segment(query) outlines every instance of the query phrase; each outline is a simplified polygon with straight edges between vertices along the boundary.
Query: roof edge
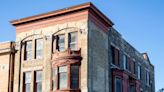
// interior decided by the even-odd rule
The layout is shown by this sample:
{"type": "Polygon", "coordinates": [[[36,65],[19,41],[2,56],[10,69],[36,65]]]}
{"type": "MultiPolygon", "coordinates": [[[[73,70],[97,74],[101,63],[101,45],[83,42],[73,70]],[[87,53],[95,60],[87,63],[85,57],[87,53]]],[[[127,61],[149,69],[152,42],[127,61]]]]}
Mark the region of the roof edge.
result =
{"type": "Polygon", "coordinates": [[[17,26],[17,25],[30,22],[44,19],[55,16],[68,13],[75,11],[82,10],[82,9],[86,9],[86,8],[94,10],[94,12],[96,12],[99,16],[103,17],[103,21],[104,19],[108,24],[113,25],[115,24],[109,19],[99,10],[90,2],[86,2],[88,3],[84,3],[82,4],[69,7],[57,10],[46,13],[44,13],[28,17],[15,20],[10,21],[10,22],[13,26],[17,26]]]}

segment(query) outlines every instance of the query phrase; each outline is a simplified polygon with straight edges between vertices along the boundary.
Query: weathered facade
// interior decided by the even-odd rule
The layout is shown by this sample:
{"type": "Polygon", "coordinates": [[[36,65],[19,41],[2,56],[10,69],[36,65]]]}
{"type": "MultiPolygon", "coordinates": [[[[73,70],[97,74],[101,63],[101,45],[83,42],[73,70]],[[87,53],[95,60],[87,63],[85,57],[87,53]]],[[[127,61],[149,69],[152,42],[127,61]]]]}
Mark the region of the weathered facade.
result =
{"type": "Polygon", "coordinates": [[[150,62],[147,53],[140,53],[122,38],[122,37],[113,27],[114,24],[91,3],[87,3],[79,5],[47,13],[29,17],[17,20],[11,21],[11,24],[16,27],[15,57],[14,67],[13,72],[14,70],[13,85],[13,92],[155,92],[154,71],[154,66],[150,62]]]}

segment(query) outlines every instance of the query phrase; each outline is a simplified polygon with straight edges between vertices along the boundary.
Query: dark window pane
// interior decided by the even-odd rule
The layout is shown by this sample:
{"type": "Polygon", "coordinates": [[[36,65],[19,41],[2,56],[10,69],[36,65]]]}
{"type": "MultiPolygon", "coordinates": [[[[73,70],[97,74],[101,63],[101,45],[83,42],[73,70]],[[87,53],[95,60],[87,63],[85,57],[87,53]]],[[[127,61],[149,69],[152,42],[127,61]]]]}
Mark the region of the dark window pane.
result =
{"type": "Polygon", "coordinates": [[[115,81],[115,92],[122,92],[122,80],[120,78],[116,78],[115,81]]]}
{"type": "Polygon", "coordinates": [[[112,59],[112,63],[115,64],[115,49],[112,45],[111,47],[111,51],[112,59]]]}
{"type": "Polygon", "coordinates": [[[79,79],[79,66],[77,66],[73,65],[72,67],[71,65],[71,87],[72,89],[76,89],[79,88],[79,81],[78,83],[79,79]]]}

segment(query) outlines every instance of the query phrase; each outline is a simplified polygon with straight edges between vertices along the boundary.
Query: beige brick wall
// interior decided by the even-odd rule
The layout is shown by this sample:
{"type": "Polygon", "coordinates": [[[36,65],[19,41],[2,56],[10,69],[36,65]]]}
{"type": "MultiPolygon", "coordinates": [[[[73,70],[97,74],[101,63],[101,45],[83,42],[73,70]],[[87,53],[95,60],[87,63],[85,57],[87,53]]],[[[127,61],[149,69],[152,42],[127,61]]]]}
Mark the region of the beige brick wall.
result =
{"type": "MultiPolygon", "coordinates": [[[[14,85],[14,92],[18,92],[18,89],[22,90],[23,78],[23,72],[30,71],[32,71],[32,73],[37,70],[43,70],[43,72],[42,79],[43,77],[42,86],[43,84],[42,88],[43,92],[49,92],[50,90],[50,83],[51,63],[51,59],[52,55],[51,51],[52,45],[52,38],[51,40],[52,35],[60,30],[73,27],[79,29],[80,29],[78,33],[78,48],[81,48],[81,54],[83,58],[81,62],[82,62],[81,67],[81,88],[82,92],[87,92],[87,29],[87,19],[83,19],[81,20],[70,22],[66,22],[62,24],[60,24],[43,27],[38,28],[34,30],[32,29],[25,32],[20,32],[22,33],[17,34],[16,39],[16,43],[17,43],[16,47],[18,50],[18,52],[16,54],[15,70],[14,85]],[[35,34],[37,34],[41,35],[39,36],[44,38],[44,55],[43,59],[39,60],[33,59],[32,61],[28,62],[24,62],[23,58],[23,46],[22,48],[22,52],[19,51],[21,51],[20,49],[21,43],[20,43],[22,40],[25,41],[29,39],[33,39],[38,38],[35,34]],[[21,67],[20,88],[18,88],[19,80],[19,66],[21,66],[21,67]],[[21,56],[21,61],[20,59],[20,54],[21,56]],[[32,36],[29,35],[34,35],[32,36]],[[20,63],[21,62],[21,65],[20,63]]],[[[64,30],[60,32],[64,32],[66,33],[74,31],[75,30],[64,30]]],[[[33,87],[34,86],[30,87],[33,88],[33,87]]],[[[33,90],[30,91],[33,92],[33,90]]]]}
{"type": "Polygon", "coordinates": [[[0,57],[0,77],[1,75],[0,82],[0,92],[8,92],[8,88],[9,78],[9,58],[10,60],[9,54],[1,54],[0,57]]]}

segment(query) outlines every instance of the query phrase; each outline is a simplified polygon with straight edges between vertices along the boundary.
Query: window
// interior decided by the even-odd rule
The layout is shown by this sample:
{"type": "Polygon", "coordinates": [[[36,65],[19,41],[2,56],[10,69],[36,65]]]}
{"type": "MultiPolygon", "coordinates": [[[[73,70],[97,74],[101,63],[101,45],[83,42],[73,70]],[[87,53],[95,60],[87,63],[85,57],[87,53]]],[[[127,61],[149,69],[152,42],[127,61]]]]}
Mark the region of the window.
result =
{"type": "Polygon", "coordinates": [[[63,66],[59,67],[59,89],[66,89],[67,87],[67,66],[63,66]]]}
{"type": "Polygon", "coordinates": [[[80,89],[79,88],[79,65],[68,65],[66,66],[61,66],[52,68],[52,91],[59,90],[64,90],[70,88],[74,90],[80,89]]]}
{"type": "Polygon", "coordinates": [[[35,92],[42,92],[42,71],[36,71],[35,74],[35,85],[34,83],[35,88],[35,92]]]}
{"type": "Polygon", "coordinates": [[[141,67],[142,66],[138,65],[138,70],[137,68],[138,72],[138,76],[137,74],[139,81],[141,78],[141,67]]]}
{"type": "Polygon", "coordinates": [[[133,72],[135,75],[136,73],[136,62],[132,62],[134,63],[133,72]]]}
{"type": "Polygon", "coordinates": [[[124,69],[128,69],[127,56],[125,55],[123,55],[123,67],[124,69]]]}
{"type": "Polygon", "coordinates": [[[69,33],[69,44],[68,44],[70,49],[73,50],[77,50],[77,32],[72,32],[74,33],[69,33]]]}
{"type": "Polygon", "coordinates": [[[65,35],[58,35],[57,38],[57,46],[56,47],[58,51],[64,51],[65,49],[65,35]]]}
{"type": "Polygon", "coordinates": [[[71,68],[71,88],[74,89],[78,89],[79,87],[79,66],[77,65],[72,65],[71,68]]]}
{"type": "Polygon", "coordinates": [[[122,80],[121,79],[116,77],[115,80],[115,92],[122,92],[122,80]]]}
{"type": "Polygon", "coordinates": [[[52,87],[53,91],[56,90],[57,87],[56,82],[57,74],[57,70],[58,69],[54,68],[52,70],[52,87]]]}
{"type": "Polygon", "coordinates": [[[31,60],[32,58],[32,41],[26,41],[25,45],[25,49],[24,60],[31,60]]]}
{"type": "Polygon", "coordinates": [[[120,65],[119,58],[119,50],[112,46],[111,45],[112,58],[112,63],[118,66],[120,65]]]}
{"type": "Polygon", "coordinates": [[[25,72],[24,75],[24,85],[23,83],[24,87],[24,92],[30,92],[31,80],[31,72],[25,72]]]}
{"type": "Polygon", "coordinates": [[[148,87],[150,84],[150,74],[146,69],[146,83],[148,87]]]}
{"type": "Polygon", "coordinates": [[[35,41],[36,45],[35,43],[36,47],[35,52],[36,50],[35,54],[35,58],[38,59],[42,58],[43,54],[43,39],[36,39],[35,41]]]}
{"type": "Polygon", "coordinates": [[[132,59],[130,62],[130,70],[132,74],[135,74],[135,63],[132,59]]]}
{"type": "Polygon", "coordinates": [[[112,57],[112,63],[115,64],[115,49],[112,45],[111,47],[111,51],[112,57]]]}
{"type": "Polygon", "coordinates": [[[129,56],[127,59],[128,65],[128,69],[130,73],[131,71],[131,60],[129,56]]]}

